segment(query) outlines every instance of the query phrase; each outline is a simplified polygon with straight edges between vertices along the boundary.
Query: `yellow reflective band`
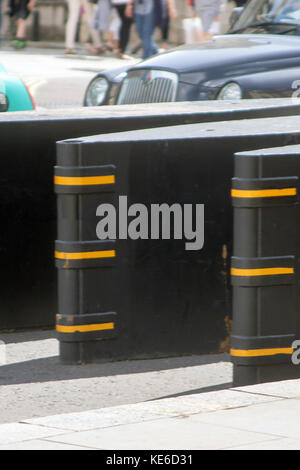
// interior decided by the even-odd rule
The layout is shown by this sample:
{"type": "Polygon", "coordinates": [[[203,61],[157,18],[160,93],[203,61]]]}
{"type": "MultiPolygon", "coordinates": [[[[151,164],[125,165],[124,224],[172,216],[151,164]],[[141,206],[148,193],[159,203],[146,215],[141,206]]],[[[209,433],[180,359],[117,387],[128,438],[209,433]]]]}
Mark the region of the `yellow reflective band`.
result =
{"type": "Polygon", "coordinates": [[[232,189],[231,191],[231,195],[232,197],[241,198],[254,198],[271,197],[294,196],[298,193],[296,188],[283,188],[281,189],[276,189],[254,190],[242,190],[232,189]]]}
{"type": "Polygon", "coordinates": [[[104,250],[106,251],[102,251],[80,252],[75,253],[65,252],[61,252],[55,251],[55,258],[67,260],[75,260],[90,259],[107,258],[111,258],[116,256],[116,254],[115,250],[104,250]]]}
{"type": "Polygon", "coordinates": [[[294,274],[294,268],[280,267],[275,267],[271,268],[251,269],[249,269],[231,268],[231,275],[236,276],[256,276],[271,275],[294,274]]]}
{"type": "Polygon", "coordinates": [[[231,349],[230,352],[231,356],[242,357],[247,357],[264,356],[268,356],[280,354],[292,354],[294,350],[292,349],[294,348],[272,348],[270,349],[251,349],[247,350],[231,349]]]}
{"type": "Polygon", "coordinates": [[[112,322],[110,323],[95,324],[83,325],[74,325],[70,326],[66,325],[56,325],[56,330],[59,332],[65,333],[86,332],[105,330],[110,330],[114,329],[114,323],[112,322]]]}
{"type": "Polygon", "coordinates": [[[101,176],[79,177],[69,177],[55,176],[54,178],[54,182],[56,185],[73,186],[96,185],[114,184],[115,182],[115,175],[106,175],[105,176],[101,176]]]}

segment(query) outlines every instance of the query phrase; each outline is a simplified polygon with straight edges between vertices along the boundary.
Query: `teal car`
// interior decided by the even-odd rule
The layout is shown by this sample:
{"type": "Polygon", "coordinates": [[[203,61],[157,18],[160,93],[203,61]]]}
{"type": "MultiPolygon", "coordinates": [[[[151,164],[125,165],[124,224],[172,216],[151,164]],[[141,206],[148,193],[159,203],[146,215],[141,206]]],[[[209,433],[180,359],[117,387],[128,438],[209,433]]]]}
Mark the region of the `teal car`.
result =
{"type": "Polygon", "coordinates": [[[7,73],[3,66],[0,63],[0,112],[13,111],[25,111],[34,110],[35,106],[34,101],[29,91],[23,81],[18,77],[14,75],[7,73]]]}

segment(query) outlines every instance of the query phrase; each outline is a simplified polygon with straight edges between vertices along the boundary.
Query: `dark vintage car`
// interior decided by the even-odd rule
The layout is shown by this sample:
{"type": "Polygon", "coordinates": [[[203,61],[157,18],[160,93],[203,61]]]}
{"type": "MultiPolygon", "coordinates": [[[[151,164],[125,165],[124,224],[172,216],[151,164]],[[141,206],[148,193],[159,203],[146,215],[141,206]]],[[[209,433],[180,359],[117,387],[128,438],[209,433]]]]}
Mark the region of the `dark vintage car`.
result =
{"type": "Polygon", "coordinates": [[[130,104],[156,102],[214,100],[229,100],[257,98],[291,97],[300,95],[300,12],[300,0],[249,0],[244,8],[239,8],[234,11],[235,18],[228,33],[197,44],[180,46],[165,53],[156,55],[132,66],[100,73],[92,79],[86,91],[84,102],[84,106],[97,106],[111,104],[130,104]]]}

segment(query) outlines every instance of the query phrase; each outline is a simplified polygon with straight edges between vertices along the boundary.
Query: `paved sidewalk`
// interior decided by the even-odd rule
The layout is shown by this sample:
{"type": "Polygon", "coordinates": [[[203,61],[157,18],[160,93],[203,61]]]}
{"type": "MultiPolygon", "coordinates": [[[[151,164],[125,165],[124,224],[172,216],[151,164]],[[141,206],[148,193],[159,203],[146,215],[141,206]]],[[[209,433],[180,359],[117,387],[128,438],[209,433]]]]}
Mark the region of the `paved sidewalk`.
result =
{"type": "Polygon", "coordinates": [[[242,449],[249,450],[291,450],[300,449],[300,428],[299,423],[300,401],[300,379],[242,387],[133,404],[76,413],[72,413],[25,420],[19,422],[0,425],[0,450],[110,450],[114,451],[123,450],[219,450],[223,449],[238,450],[242,449]]]}

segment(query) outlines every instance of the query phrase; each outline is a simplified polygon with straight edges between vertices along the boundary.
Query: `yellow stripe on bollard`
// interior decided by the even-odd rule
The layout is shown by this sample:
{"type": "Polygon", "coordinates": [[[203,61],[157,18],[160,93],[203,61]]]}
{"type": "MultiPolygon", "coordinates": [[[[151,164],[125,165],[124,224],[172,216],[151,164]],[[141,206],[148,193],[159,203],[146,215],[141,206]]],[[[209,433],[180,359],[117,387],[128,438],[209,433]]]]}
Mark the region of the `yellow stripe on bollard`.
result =
{"type": "Polygon", "coordinates": [[[105,175],[103,176],[98,176],[76,177],[69,177],[55,176],[54,178],[54,182],[56,185],[73,186],[97,185],[115,184],[115,175],[105,175]]]}
{"type": "Polygon", "coordinates": [[[75,260],[90,259],[107,258],[111,258],[116,256],[116,254],[115,250],[104,250],[102,251],[80,252],[75,253],[67,252],[61,252],[55,251],[55,258],[65,260],[75,260]]]}
{"type": "Polygon", "coordinates": [[[232,197],[241,198],[254,198],[273,197],[277,197],[296,196],[297,192],[297,188],[283,188],[281,189],[276,189],[254,190],[242,190],[232,189],[231,191],[231,195],[232,197]]]}
{"type": "Polygon", "coordinates": [[[275,267],[271,268],[249,269],[231,268],[231,275],[234,276],[256,276],[273,275],[277,275],[294,274],[294,268],[282,267],[275,267]]]}
{"type": "Polygon", "coordinates": [[[115,326],[113,322],[109,323],[98,324],[80,325],[56,325],[56,331],[63,333],[87,332],[96,331],[106,330],[110,330],[114,329],[115,326]]]}
{"type": "Polygon", "coordinates": [[[240,357],[249,357],[268,356],[280,354],[292,354],[294,350],[292,349],[294,348],[271,348],[269,349],[253,349],[245,350],[235,349],[231,349],[230,352],[231,356],[240,357]]]}

